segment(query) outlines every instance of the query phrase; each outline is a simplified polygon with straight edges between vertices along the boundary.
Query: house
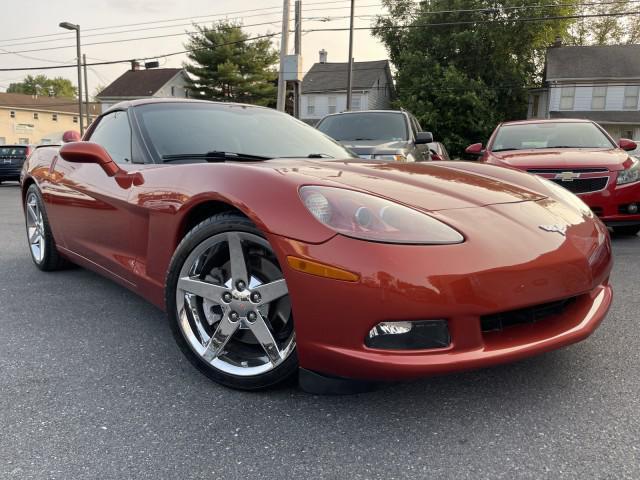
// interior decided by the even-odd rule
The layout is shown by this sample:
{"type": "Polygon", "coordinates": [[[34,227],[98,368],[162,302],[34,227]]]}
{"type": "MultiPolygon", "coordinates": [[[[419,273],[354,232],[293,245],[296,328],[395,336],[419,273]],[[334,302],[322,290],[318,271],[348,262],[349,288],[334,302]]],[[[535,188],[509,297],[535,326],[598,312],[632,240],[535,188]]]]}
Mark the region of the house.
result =
{"type": "Polygon", "coordinates": [[[185,70],[181,68],[156,68],[140,69],[138,62],[132,62],[132,68],[123,74],[99,93],[95,98],[100,102],[103,112],[118,102],[146,98],[165,98],[169,97],[184,98],[188,97],[187,87],[189,78],[185,70]]]}
{"type": "MultiPolygon", "coordinates": [[[[0,93],[0,144],[43,144],[56,143],[60,141],[64,132],[68,130],[74,130],[79,131],[79,119],[77,99],[73,98],[52,97],[11,93],[0,93]]],[[[95,118],[99,113],[99,106],[90,102],[90,119],[95,118]]]]}
{"type": "Polygon", "coordinates": [[[622,137],[640,139],[640,113],[639,104],[640,82],[640,45],[582,46],[563,46],[559,40],[547,52],[543,88],[530,90],[528,118],[585,118],[597,122],[617,140],[622,137]]]}
{"type": "MultiPolygon", "coordinates": [[[[319,62],[314,64],[304,77],[302,83],[300,116],[303,121],[313,124],[326,115],[346,110],[348,63],[328,63],[326,50],[320,50],[319,62]]],[[[389,60],[353,62],[352,89],[352,110],[389,109],[394,90],[389,60]]]]}

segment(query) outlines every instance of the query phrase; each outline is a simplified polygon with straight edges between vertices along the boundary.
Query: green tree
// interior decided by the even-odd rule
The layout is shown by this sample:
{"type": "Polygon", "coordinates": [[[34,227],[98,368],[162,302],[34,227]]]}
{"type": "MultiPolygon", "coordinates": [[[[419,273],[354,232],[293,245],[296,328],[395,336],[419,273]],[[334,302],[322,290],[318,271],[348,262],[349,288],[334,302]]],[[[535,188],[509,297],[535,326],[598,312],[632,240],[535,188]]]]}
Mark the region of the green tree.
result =
{"type": "Polygon", "coordinates": [[[526,115],[528,88],[540,82],[544,63],[544,53],[556,36],[565,34],[571,20],[537,21],[520,21],[525,19],[572,14],[576,10],[566,0],[426,0],[417,4],[411,0],[383,0],[391,15],[378,17],[374,34],[383,41],[396,68],[397,104],[415,113],[425,128],[431,129],[437,139],[444,142],[455,155],[460,154],[466,144],[486,139],[498,121],[522,118],[526,115]],[[557,5],[552,7],[532,8],[537,5],[557,5]]]}
{"type": "Polygon", "coordinates": [[[7,89],[7,93],[19,93],[33,95],[59,97],[77,97],[77,91],[70,80],[61,77],[49,78],[44,75],[39,75],[35,76],[29,75],[21,82],[11,83],[7,89]]]}
{"type": "Polygon", "coordinates": [[[629,14],[638,10],[637,2],[628,0],[616,0],[616,3],[607,2],[602,4],[589,3],[580,7],[580,13],[588,15],[622,14],[618,16],[605,16],[577,19],[569,28],[564,40],[573,45],[591,45],[634,44],[640,42],[640,27],[637,16],[629,14]]]}
{"type": "Polygon", "coordinates": [[[196,26],[197,31],[191,35],[185,47],[189,50],[188,57],[191,63],[185,63],[184,68],[196,78],[188,85],[191,97],[223,101],[231,101],[263,105],[274,105],[276,97],[276,80],[278,75],[274,67],[278,59],[278,53],[271,45],[268,39],[250,41],[239,25],[223,22],[210,27],[196,26]]]}

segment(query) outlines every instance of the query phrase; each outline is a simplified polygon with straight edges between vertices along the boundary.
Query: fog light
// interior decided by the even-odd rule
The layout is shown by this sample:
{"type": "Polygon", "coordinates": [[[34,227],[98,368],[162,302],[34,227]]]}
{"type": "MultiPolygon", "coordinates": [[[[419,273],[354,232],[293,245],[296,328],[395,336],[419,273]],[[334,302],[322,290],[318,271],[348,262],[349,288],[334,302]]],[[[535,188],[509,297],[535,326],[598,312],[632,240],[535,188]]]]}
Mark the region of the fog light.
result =
{"type": "Polygon", "coordinates": [[[633,204],[628,205],[627,210],[629,214],[634,214],[638,213],[638,209],[639,209],[638,205],[635,203],[631,203],[633,204]]]}
{"type": "Polygon", "coordinates": [[[371,329],[365,340],[365,345],[370,348],[396,350],[403,350],[445,348],[450,345],[450,337],[446,320],[424,320],[420,321],[381,322],[371,329]]]}

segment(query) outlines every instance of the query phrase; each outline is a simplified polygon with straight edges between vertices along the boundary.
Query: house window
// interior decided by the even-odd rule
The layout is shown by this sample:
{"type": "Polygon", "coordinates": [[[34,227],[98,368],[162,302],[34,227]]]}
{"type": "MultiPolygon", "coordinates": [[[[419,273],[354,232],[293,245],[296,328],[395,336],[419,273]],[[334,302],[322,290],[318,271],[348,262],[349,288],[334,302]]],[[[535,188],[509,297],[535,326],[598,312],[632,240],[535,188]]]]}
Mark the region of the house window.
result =
{"type": "Polygon", "coordinates": [[[607,86],[593,86],[592,97],[591,110],[604,110],[606,104],[607,86]]]}
{"type": "Polygon", "coordinates": [[[361,95],[353,95],[352,98],[352,102],[351,109],[354,110],[361,110],[361,95]]]}
{"type": "Polygon", "coordinates": [[[307,97],[307,114],[310,115],[314,115],[315,113],[315,98],[314,96],[311,96],[307,97]]]}
{"type": "Polygon", "coordinates": [[[33,118],[34,120],[38,120],[39,116],[40,115],[36,112],[33,113],[33,118]]]}
{"type": "Polygon", "coordinates": [[[570,86],[561,88],[560,105],[560,110],[573,110],[574,106],[575,90],[575,86],[570,86]]]}
{"type": "Polygon", "coordinates": [[[6,137],[0,137],[0,145],[2,145],[6,144],[6,137]]]}
{"type": "Polygon", "coordinates": [[[640,86],[636,85],[628,86],[625,87],[623,108],[626,110],[636,110],[638,103],[638,95],[640,90],[640,86]]]}
{"type": "Polygon", "coordinates": [[[175,86],[171,86],[171,96],[174,97],[175,97],[175,86]]]}
{"type": "Polygon", "coordinates": [[[337,98],[334,96],[329,96],[328,99],[328,112],[329,114],[336,113],[337,107],[337,98]]]}
{"type": "Polygon", "coordinates": [[[16,115],[15,111],[10,111],[10,118],[15,118],[16,116],[16,115]]]}
{"type": "Polygon", "coordinates": [[[52,144],[52,140],[48,138],[42,138],[40,143],[44,145],[47,145],[52,144]]]}
{"type": "Polygon", "coordinates": [[[19,138],[19,139],[18,143],[21,145],[28,145],[29,143],[29,138],[19,138]]]}
{"type": "Polygon", "coordinates": [[[52,121],[58,121],[58,115],[56,114],[52,114],[52,121]]]}
{"type": "Polygon", "coordinates": [[[79,117],[75,116],[73,118],[73,123],[78,123],[78,118],[79,117]]]}

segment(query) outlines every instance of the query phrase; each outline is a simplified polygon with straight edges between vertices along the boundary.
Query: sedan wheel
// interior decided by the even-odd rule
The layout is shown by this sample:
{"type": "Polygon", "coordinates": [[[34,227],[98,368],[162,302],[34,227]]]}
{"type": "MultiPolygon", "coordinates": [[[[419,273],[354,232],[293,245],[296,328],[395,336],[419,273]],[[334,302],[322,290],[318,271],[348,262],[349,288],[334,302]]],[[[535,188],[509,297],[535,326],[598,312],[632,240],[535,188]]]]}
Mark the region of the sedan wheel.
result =
{"type": "Polygon", "coordinates": [[[194,228],[179,246],[173,261],[168,285],[167,296],[171,295],[169,288],[173,285],[173,302],[167,303],[179,334],[179,344],[187,346],[187,356],[205,373],[215,380],[234,387],[248,389],[262,388],[284,380],[293,374],[297,367],[295,334],[287,285],[274,253],[268,242],[248,220],[227,214],[213,217],[194,228]]]}
{"type": "Polygon", "coordinates": [[[45,243],[44,222],[37,195],[34,191],[28,193],[26,201],[26,223],[28,240],[33,260],[37,264],[41,264],[44,258],[46,245],[45,243]]]}

